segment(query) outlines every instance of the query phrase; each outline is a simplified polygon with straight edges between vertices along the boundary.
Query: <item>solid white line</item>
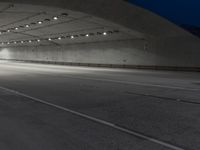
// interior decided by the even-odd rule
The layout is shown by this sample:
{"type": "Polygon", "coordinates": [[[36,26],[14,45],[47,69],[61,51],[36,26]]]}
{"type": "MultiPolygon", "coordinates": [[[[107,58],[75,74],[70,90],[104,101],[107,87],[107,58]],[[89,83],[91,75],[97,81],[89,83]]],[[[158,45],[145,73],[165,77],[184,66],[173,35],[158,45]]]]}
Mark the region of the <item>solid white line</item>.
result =
{"type": "Polygon", "coordinates": [[[167,88],[181,90],[196,91],[200,91],[200,89],[192,88],[187,88],[175,86],[160,85],[156,84],[149,84],[137,82],[131,81],[121,81],[109,79],[99,79],[84,77],[76,77],[68,76],[68,75],[64,77],[67,77],[77,79],[91,80],[96,81],[103,81],[115,83],[126,84],[136,85],[143,86],[158,87],[163,88],[167,88]]]}
{"type": "Polygon", "coordinates": [[[160,140],[155,138],[150,137],[140,133],[133,131],[124,128],[114,124],[97,118],[81,113],[64,107],[48,102],[44,100],[39,99],[25,94],[20,92],[3,87],[0,86],[0,89],[10,92],[17,95],[25,97],[40,103],[56,108],[67,112],[75,115],[86,119],[103,125],[108,126],[115,129],[128,134],[138,137],[151,142],[161,145],[165,147],[167,147],[174,150],[186,150],[182,148],[166,142],[160,140]]]}

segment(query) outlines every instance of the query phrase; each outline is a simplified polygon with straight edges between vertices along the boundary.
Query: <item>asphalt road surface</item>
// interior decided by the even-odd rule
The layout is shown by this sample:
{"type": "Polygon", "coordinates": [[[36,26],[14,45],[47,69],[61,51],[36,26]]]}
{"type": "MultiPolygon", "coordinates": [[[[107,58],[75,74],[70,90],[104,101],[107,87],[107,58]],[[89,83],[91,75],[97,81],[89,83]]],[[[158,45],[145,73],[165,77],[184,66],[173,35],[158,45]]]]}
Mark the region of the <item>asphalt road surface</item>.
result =
{"type": "Polygon", "coordinates": [[[200,150],[200,74],[192,72],[181,72],[159,71],[97,68],[79,67],[74,67],[54,65],[8,62],[2,61],[0,64],[0,149],[3,150],[104,150],[200,150]]]}

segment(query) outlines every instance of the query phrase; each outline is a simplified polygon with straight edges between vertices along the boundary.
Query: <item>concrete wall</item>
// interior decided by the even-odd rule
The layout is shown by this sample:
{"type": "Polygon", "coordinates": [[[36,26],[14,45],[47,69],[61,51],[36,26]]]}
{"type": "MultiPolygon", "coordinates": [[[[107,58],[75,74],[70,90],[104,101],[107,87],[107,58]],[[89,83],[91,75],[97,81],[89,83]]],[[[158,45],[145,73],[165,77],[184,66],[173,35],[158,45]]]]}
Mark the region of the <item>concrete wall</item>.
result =
{"type": "MultiPolygon", "coordinates": [[[[36,62],[61,63],[76,65],[105,66],[139,68],[161,69],[165,69],[172,70],[170,69],[183,70],[200,70],[200,63],[199,59],[200,53],[199,51],[200,47],[192,43],[195,43],[194,39],[190,41],[188,39],[188,47],[180,47],[180,44],[174,43],[173,40],[169,43],[164,40],[159,39],[155,40],[154,38],[154,42],[150,41],[149,42],[142,40],[113,41],[105,42],[85,43],[57,46],[40,46],[30,47],[26,46],[20,47],[14,47],[2,48],[0,51],[0,59],[19,60],[31,61],[36,62]],[[172,47],[171,46],[172,43],[174,45],[174,49],[168,49],[168,46],[172,47]],[[181,51],[177,51],[176,48],[183,50],[181,51]],[[190,46],[193,45],[193,47],[190,46]]],[[[181,38],[179,38],[180,42],[181,42],[181,38]]],[[[182,39],[183,41],[187,39],[182,39]]]]}
{"type": "Polygon", "coordinates": [[[181,37],[166,38],[162,39],[162,38],[155,39],[152,41],[153,47],[152,45],[152,49],[156,49],[153,51],[155,54],[155,63],[156,65],[169,66],[183,67],[187,67],[200,68],[200,42],[199,38],[191,36],[179,36],[181,37]]]}
{"type": "MultiPolygon", "coordinates": [[[[68,45],[54,46],[56,45],[42,46],[36,46],[30,47],[26,46],[20,47],[14,47],[2,48],[0,51],[0,59],[6,59],[27,60],[42,61],[63,62],[80,63],[103,64],[124,64],[128,65],[137,64],[142,64],[146,65],[148,64],[146,60],[146,54],[144,49],[145,41],[141,40],[128,40],[124,41],[111,41],[105,42],[83,43],[79,43],[68,45]]],[[[152,63],[153,58],[149,58],[152,63]]]]}

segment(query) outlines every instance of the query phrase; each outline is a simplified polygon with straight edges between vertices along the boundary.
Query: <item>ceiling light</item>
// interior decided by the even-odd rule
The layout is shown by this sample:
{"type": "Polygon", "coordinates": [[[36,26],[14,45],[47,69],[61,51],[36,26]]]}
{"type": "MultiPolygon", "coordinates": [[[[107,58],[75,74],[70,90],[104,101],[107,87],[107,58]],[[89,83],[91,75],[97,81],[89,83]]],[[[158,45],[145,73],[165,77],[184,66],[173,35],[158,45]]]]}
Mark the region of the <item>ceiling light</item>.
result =
{"type": "Polygon", "coordinates": [[[53,19],[54,20],[58,20],[58,17],[54,16],[53,19]]]}
{"type": "Polygon", "coordinates": [[[15,44],[18,42],[14,41],[14,45],[15,44]]]}
{"type": "Polygon", "coordinates": [[[27,28],[31,26],[27,24],[27,25],[24,26],[27,27],[27,28]]]}
{"type": "Polygon", "coordinates": [[[18,30],[20,28],[16,27],[15,30],[18,30]]]}
{"type": "Polygon", "coordinates": [[[29,40],[29,44],[30,43],[33,41],[29,40]]]}
{"type": "Polygon", "coordinates": [[[24,41],[21,41],[21,43],[24,43],[24,41]]]}
{"type": "Polygon", "coordinates": [[[38,24],[42,24],[43,22],[42,21],[38,21],[38,24]]]}
{"type": "Polygon", "coordinates": [[[7,42],[8,46],[10,43],[11,42],[7,42]]]}
{"type": "Polygon", "coordinates": [[[107,33],[105,32],[103,32],[103,35],[107,35],[107,33]]]}
{"type": "Polygon", "coordinates": [[[89,34],[86,34],[86,37],[89,37],[89,34]]]}
{"type": "Polygon", "coordinates": [[[71,39],[74,39],[74,36],[72,34],[71,39]]]}
{"type": "Polygon", "coordinates": [[[59,37],[58,40],[61,40],[63,38],[59,37]]]}
{"type": "Polygon", "coordinates": [[[7,30],[7,32],[10,32],[10,30],[7,30]]]}
{"type": "Polygon", "coordinates": [[[38,39],[37,42],[40,42],[40,39],[38,39]]]}
{"type": "Polygon", "coordinates": [[[47,40],[51,41],[53,39],[50,38],[47,40]]]}

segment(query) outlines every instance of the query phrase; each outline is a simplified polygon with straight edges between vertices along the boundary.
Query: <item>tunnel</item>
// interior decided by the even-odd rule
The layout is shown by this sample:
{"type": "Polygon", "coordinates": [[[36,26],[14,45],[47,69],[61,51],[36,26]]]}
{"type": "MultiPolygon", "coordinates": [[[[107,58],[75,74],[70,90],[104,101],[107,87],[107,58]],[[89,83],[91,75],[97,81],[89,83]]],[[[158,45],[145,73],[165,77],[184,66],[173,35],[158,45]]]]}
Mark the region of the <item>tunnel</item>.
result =
{"type": "Polygon", "coordinates": [[[200,40],[197,34],[161,15],[149,9],[128,0],[8,0],[0,0],[0,124],[0,149],[6,150],[105,150],[200,150],[200,121],[199,117],[200,95],[200,78],[199,74],[200,68],[200,40]]]}

